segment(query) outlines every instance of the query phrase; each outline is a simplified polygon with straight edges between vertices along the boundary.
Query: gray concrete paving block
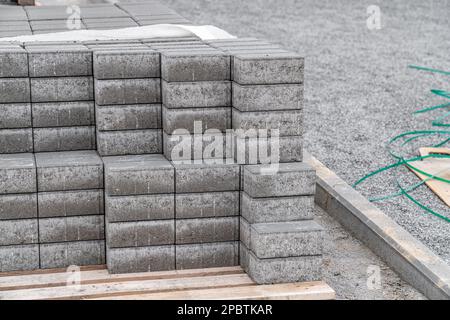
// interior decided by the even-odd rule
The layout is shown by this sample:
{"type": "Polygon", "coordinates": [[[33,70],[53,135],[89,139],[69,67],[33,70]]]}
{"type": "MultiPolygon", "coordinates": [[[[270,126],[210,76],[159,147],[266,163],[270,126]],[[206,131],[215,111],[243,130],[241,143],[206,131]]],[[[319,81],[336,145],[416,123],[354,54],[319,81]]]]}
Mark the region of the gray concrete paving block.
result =
{"type": "Polygon", "coordinates": [[[254,198],[303,195],[314,195],[315,191],[316,174],[314,169],[308,164],[300,162],[294,163],[284,163],[268,169],[262,165],[252,165],[244,166],[243,171],[243,189],[249,196],[254,198]]]}
{"type": "Polygon", "coordinates": [[[162,87],[162,100],[164,105],[168,108],[187,108],[210,107],[222,107],[231,106],[231,82],[227,81],[211,81],[189,82],[167,82],[163,80],[161,81],[162,87]]]}
{"type": "Polygon", "coordinates": [[[262,259],[258,258],[243,245],[241,243],[240,250],[240,261],[241,265],[250,277],[258,284],[289,283],[293,282],[316,281],[322,280],[322,255],[284,258],[262,259]]]}
{"type": "Polygon", "coordinates": [[[109,248],[138,247],[152,246],[169,245],[173,245],[175,242],[175,220],[170,220],[142,221],[108,223],[106,227],[106,243],[109,248]]]}
{"type": "Polygon", "coordinates": [[[0,103],[17,103],[30,102],[30,78],[0,78],[0,103]]]}
{"type": "Polygon", "coordinates": [[[80,127],[64,127],[42,128],[37,128],[33,129],[34,151],[37,152],[72,151],[81,150],[92,150],[96,148],[95,127],[93,126],[82,126],[80,127]]]}
{"type": "Polygon", "coordinates": [[[179,193],[205,192],[228,191],[238,191],[240,183],[240,166],[234,163],[212,164],[208,163],[194,164],[185,164],[175,161],[173,163],[175,168],[176,178],[176,192],[179,193]]]}
{"type": "Polygon", "coordinates": [[[185,219],[176,219],[176,243],[180,244],[205,243],[212,242],[234,241],[239,240],[239,217],[220,217],[216,218],[185,219]]]}
{"type": "Polygon", "coordinates": [[[94,77],[97,79],[116,79],[139,78],[155,78],[160,77],[160,54],[148,48],[147,49],[133,50],[101,51],[95,51],[93,55],[94,57],[94,77]]]}
{"type": "Polygon", "coordinates": [[[93,88],[93,81],[92,77],[54,77],[52,78],[31,78],[31,98],[32,102],[62,102],[85,101],[89,101],[94,99],[93,88]]]}
{"type": "MultiPolygon", "coordinates": [[[[28,77],[28,68],[27,55],[24,49],[18,48],[13,48],[9,49],[5,48],[0,48],[0,78],[13,78],[28,77]]],[[[0,29],[4,30],[1,26],[0,29]]]]}
{"type": "Polygon", "coordinates": [[[30,153],[23,154],[0,154],[0,193],[3,194],[28,193],[32,193],[37,191],[36,186],[36,167],[34,155],[30,153]]]}
{"type": "Polygon", "coordinates": [[[20,220],[0,220],[0,246],[13,245],[34,244],[38,243],[38,219],[22,219],[20,220]]]}
{"type": "Polygon", "coordinates": [[[295,53],[257,53],[253,54],[238,55],[234,56],[233,71],[233,80],[240,84],[264,84],[297,83],[303,83],[304,67],[304,58],[295,53]]]}
{"type": "Polygon", "coordinates": [[[304,196],[278,197],[264,198],[252,198],[242,191],[241,196],[241,215],[251,223],[282,222],[313,219],[314,215],[314,195],[304,196]]]}
{"type": "Polygon", "coordinates": [[[14,153],[33,152],[33,130],[30,128],[23,129],[4,129],[0,130],[0,153],[14,153]]]}
{"type": "Polygon", "coordinates": [[[174,169],[170,162],[166,160],[163,156],[159,155],[143,155],[125,156],[103,157],[105,168],[105,194],[110,195],[138,195],[153,194],[174,193],[174,169]]]}
{"type": "Polygon", "coordinates": [[[210,49],[204,52],[190,52],[188,48],[186,51],[172,52],[163,52],[161,55],[161,78],[169,82],[182,81],[215,81],[230,80],[230,57],[227,55],[217,50],[215,53],[210,49]]]}
{"type": "Polygon", "coordinates": [[[175,195],[176,209],[176,218],[197,218],[220,217],[235,216],[239,215],[239,192],[235,191],[230,192],[195,193],[178,193],[175,195]]]}
{"type": "Polygon", "coordinates": [[[32,245],[24,245],[12,246],[0,247],[0,272],[20,271],[24,271],[33,270],[39,269],[39,244],[34,244],[32,245]]]}
{"type": "Polygon", "coordinates": [[[233,242],[210,243],[200,244],[177,245],[176,250],[176,269],[179,270],[186,269],[224,267],[239,265],[239,242],[233,242]]]}
{"type": "Polygon", "coordinates": [[[199,108],[191,108],[187,109],[183,108],[179,109],[174,109],[163,106],[162,113],[162,122],[164,131],[168,134],[172,134],[176,129],[185,129],[190,133],[194,133],[194,125],[197,121],[200,131],[195,133],[202,133],[209,129],[216,129],[222,132],[231,128],[231,107],[199,108]]]}
{"type": "Polygon", "coordinates": [[[298,109],[303,109],[304,100],[303,95],[303,84],[285,84],[263,85],[240,85],[234,82],[233,83],[233,96],[232,94],[233,107],[241,111],[276,111],[298,109]]]}
{"type": "Polygon", "coordinates": [[[67,46],[69,47],[49,47],[45,49],[42,47],[28,47],[29,69],[30,77],[55,77],[78,76],[92,76],[92,53],[86,46],[84,49],[67,46]]]}
{"type": "Polygon", "coordinates": [[[103,190],[99,189],[97,190],[67,191],[65,192],[40,192],[38,196],[39,200],[38,206],[39,208],[39,217],[43,218],[58,217],[80,216],[85,215],[100,215],[104,214],[104,199],[103,190]]]}
{"type": "Polygon", "coordinates": [[[123,155],[132,154],[155,154],[162,153],[163,146],[162,145],[162,129],[146,129],[144,130],[135,130],[113,131],[97,131],[97,137],[98,151],[100,155],[105,156],[123,155]]]}
{"type": "Polygon", "coordinates": [[[242,217],[240,220],[240,241],[257,257],[261,259],[321,255],[323,251],[323,228],[315,222],[311,220],[301,221],[277,222],[251,224],[242,217]]]}
{"type": "Polygon", "coordinates": [[[38,188],[39,192],[50,191],[86,190],[103,188],[103,164],[101,159],[95,151],[68,151],[66,152],[59,152],[37,153],[36,158],[38,181],[38,188]]]}
{"type": "Polygon", "coordinates": [[[146,220],[175,219],[175,194],[157,194],[155,195],[123,196],[107,196],[105,199],[105,210],[107,222],[145,221],[146,220]]]}
{"type": "Polygon", "coordinates": [[[90,101],[81,101],[77,102],[64,102],[42,103],[33,103],[32,107],[33,119],[33,127],[37,128],[75,126],[86,126],[95,125],[95,112],[94,103],[90,101]]]}
{"type": "Polygon", "coordinates": [[[0,221],[3,220],[24,219],[37,218],[37,194],[33,193],[28,194],[20,194],[0,195],[0,221]]]}
{"type": "Polygon", "coordinates": [[[104,80],[95,80],[95,100],[98,105],[132,104],[138,104],[145,103],[149,104],[161,102],[160,79],[156,78],[146,78],[144,79],[126,79],[104,80]]]}
{"type": "Polygon", "coordinates": [[[107,248],[107,261],[108,271],[113,274],[122,273],[143,272],[162,271],[175,270],[175,246],[150,246],[148,247],[120,248],[107,248]]]}
{"type": "Polygon", "coordinates": [[[39,239],[40,243],[49,243],[68,242],[90,240],[103,240],[105,237],[104,215],[94,215],[90,216],[57,217],[51,218],[39,218],[39,239]]]}
{"type": "Polygon", "coordinates": [[[134,105],[122,105],[104,106],[96,105],[96,118],[97,128],[99,131],[118,130],[154,129],[162,127],[161,120],[161,104],[138,104],[134,105]]]}
{"type": "Polygon", "coordinates": [[[232,119],[233,129],[241,129],[245,131],[253,129],[258,130],[278,130],[280,136],[302,136],[304,132],[304,111],[302,110],[267,111],[257,112],[241,112],[237,109],[232,109],[232,119]]]}
{"type": "Polygon", "coordinates": [[[82,266],[89,265],[96,265],[105,264],[105,240],[97,240],[95,241],[90,241],[68,242],[63,243],[41,244],[40,247],[40,254],[41,268],[45,269],[50,268],[65,268],[72,265],[82,266]]]}
{"type": "Polygon", "coordinates": [[[150,38],[144,39],[146,38],[141,39],[142,42],[148,44],[153,44],[172,43],[187,42],[191,42],[196,41],[201,42],[200,38],[193,36],[189,36],[185,37],[166,37],[150,38]]]}
{"type": "Polygon", "coordinates": [[[188,25],[193,24],[192,22],[186,19],[162,19],[158,20],[150,19],[142,19],[138,21],[138,22],[140,26],[152,25],[159,24],[179,24],[188,25]]]}
{"type": "Polygon", "coordinates": [[[0,129],[9,128],[27,128],[31,127],[31,105],[28,103],[21,103],[17,104],[13,103],[11,104],[0,104],[0,129]]]}

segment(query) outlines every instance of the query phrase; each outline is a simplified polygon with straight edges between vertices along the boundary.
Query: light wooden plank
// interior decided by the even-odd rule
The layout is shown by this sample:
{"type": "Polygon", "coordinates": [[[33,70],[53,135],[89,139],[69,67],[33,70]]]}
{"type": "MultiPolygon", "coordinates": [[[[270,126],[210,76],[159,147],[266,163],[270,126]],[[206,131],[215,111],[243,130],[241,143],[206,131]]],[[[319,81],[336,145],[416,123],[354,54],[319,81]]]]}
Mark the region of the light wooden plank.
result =
{"type": "Polygon", "coordinates": [[[142,294],[145,293],[206,288],[249,285],[254,283],[246,274],[237,274],[235,275],[230,275],[186,277],[171,279],[157,279],[138,281],[112,282],[108,283],[90,284],[81,285],[77,287],[71,286],[30,289],[3,291],[0,292],[0,299],[5,300],[25,300],[48,299],[80,299],[95,298],[119,295],[126,295],[136,293],[142,294]]]}
{"type": "Polygon", "coordinates": [[[319,281],[317,282],[289,283],[287,284],[261,285],[243,286],[231,288],[216,288],[193,290],[174,291],[158,293],[154,293],[135,295],[99,298],[99,300],[162,300],[166,299],[175,300],[331,300],[335,299],[335,291],[324,282],[319,281]]]}
{"type": "MultiPolygon", "coordinates": [[[[0,279],[6,277],[24,276],[33,275],[43,275],[48,274],[65,273],[67,270],[67,268],[55,268],[53,269],[39,269],[28,271],[16,271],[4,272],[0,272],[0,279]]],[[[103,270],[107,269],[106,265],[93,265],[89,266],[81,266],[80,269],[81,271],[98,270],[103,270]]]]}
{"type": "MultiPolygon", "coordinates": [[[[218,275],[243,274],[244,272],[240,266],[226,267],[202,269],[179,270],[156,272],[150,272],[127,274],[109,274],[106,269],[98,270],[89,270],[81,272],[81,280],[80,284],[95,284],[113,282],[140,281],[162,279],[171,279],[185,277],[198,277],[218,275]]],[[[40,288],[66,286],[67,284],[68,274],[64,272],[57,272],[55,273],[41,273],[12,276],[8,276],[0,277],[0,291],[40,288]]]]}

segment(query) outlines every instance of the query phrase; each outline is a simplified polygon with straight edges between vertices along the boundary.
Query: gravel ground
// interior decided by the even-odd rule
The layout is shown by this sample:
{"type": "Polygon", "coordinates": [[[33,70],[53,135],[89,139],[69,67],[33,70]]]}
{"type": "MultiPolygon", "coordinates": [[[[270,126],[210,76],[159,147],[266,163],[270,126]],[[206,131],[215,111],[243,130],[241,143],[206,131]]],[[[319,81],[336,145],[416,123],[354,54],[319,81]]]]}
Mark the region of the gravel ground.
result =
{"type": "MultiPolygon", "coordinates": [[[[422,1],[416,0],[410,1],[288,0],[284,1],[266,0],[243,1],[239,0],[166,0],[165,3],[195,23],[216,25],[239,37],[251,36],[271,40],[306,56],[305,81],[306,135],[306,149],[350,184],[369,172],[392,162],[385,149],[385,143],[394,136],[405,131],[430,128],[430,122],[438,113],[411,116],[412,112],[422,107],[439,104],[443,101],[428,93],[431,88],[450,90],[449,77],[421,72],[406,68],[409,63],[450,70],[450,61],[447,56],[450,51],[449,14],[450,0],[422,1]],[[381,30],[369,30],[366,25],[367,7],[371,4],[377,4],[381,10],[381,30]]],[[[386,213],[450,264],[450,224],[426,213],[403,196],[376,204],[386,213]]],[[[415,175],[405,170],[397,170],[382,175],[364,184],[361,189],[366,196],[389,193],[396,190],[395,176],[400,176],[405,185],[412,184],[418,181],[415,175]]],[[[421,187],[412,194],[431,207],[450,216],[450,210],[425,187],[421,187]]]]}

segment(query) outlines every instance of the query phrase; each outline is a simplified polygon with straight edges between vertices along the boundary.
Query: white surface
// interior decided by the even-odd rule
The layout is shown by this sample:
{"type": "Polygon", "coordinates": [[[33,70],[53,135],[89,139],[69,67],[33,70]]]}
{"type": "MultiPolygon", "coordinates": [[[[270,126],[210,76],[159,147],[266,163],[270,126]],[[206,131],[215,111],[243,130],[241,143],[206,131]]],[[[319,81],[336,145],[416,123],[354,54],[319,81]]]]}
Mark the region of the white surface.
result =
{"type": "Polygon", "coordinates": [[[236,37],[217,27],[209,25],[198,26],[186,25],[164,24],[108,30],[76,30],[65,32],[61,32],[44,34],[20,36],[4,38],[0,38],[0,41],[16,41],[21,42],[44,41],[78,41],[103,40],[144,39],[170,37],[183,37],[196,36],[203,40],[224,39],[232,39],[236,37]]]}

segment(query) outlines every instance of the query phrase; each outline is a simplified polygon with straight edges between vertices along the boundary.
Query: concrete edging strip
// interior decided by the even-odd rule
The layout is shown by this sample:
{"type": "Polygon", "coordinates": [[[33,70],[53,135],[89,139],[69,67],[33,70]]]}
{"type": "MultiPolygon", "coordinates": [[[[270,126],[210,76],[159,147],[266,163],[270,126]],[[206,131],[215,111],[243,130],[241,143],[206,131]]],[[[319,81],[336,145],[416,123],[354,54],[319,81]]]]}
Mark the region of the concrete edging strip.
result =
{"type": "Polygon", "coordinates": [[[317,170],[316,196],[315,201],[322,208],[381,258],[406,281],[430,299],[450,299],[450,267],[440,258],[370,202],[363,196],[311,155],[305,151],[305,161],[317,170]]]}

